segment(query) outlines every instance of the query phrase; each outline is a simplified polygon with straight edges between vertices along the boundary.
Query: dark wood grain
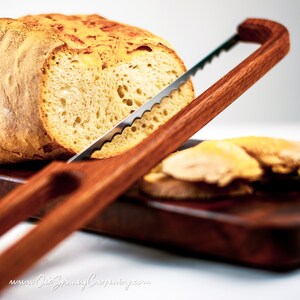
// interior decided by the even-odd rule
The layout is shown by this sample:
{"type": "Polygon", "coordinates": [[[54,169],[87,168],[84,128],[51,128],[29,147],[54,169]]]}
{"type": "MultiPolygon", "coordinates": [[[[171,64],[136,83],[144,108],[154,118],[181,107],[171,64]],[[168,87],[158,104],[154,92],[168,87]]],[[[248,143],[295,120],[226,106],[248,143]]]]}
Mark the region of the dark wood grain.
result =
{"type": "Polygon", "coordinates": [[[14,190],[2,199],[0,206],[0,227],[3,233],[10,228],[55,198],[60,197],[60,189],[68,195],[65,200],[52,210],[33,230],[0,256],[0,288],[5,287],[10,280],[20,275],[46,253],[71,233],[90,221],[121,194],[125,191],[141,176],[147,172],[162,159],[175,150],[185,141],[222,111],[282,59],[289,49],[289,36],[287,30],[281,25],[271,21],[255,19],[249,19],[239,26],[239,33],[241,40],[262,43],[261,47],[176,115],[172,119],[135,147],[123,154],[106,160],[68,164],[61,162],[53,162],[34,175],[23,185],[14,190]]]}

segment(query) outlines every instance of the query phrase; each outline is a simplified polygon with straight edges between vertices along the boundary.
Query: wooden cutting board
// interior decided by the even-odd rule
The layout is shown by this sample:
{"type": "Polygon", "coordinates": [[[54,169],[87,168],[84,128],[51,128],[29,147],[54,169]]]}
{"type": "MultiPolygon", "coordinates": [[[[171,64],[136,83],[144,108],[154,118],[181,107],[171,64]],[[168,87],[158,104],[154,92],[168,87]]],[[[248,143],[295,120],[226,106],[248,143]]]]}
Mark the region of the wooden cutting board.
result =
{"type": "MultiPolygon", "coordinates": [[[[83,229],[91,231],[170,250],[193,256],[205,257],[263,268],[281,270],[287,270],[297,268],[300,264],[300,182],[297,178],[288,182],[280,181],[275,184],[259,187],[255,195],[232,198],[225,198],[213,201],[163,201],[145,196],[140,193],[134,188],[129,191],[112,204],[83,229]]],[[[22,183],[43,166],[42,164],[28,164],[8,166],[0,168],[0,193],[1,197],[22,183]]],[[[34,217],[40,217],[50,210],[52,203],[34,217]]],[[[192,146],[200,141],[190,140],[184,147],[192,146]]]]}

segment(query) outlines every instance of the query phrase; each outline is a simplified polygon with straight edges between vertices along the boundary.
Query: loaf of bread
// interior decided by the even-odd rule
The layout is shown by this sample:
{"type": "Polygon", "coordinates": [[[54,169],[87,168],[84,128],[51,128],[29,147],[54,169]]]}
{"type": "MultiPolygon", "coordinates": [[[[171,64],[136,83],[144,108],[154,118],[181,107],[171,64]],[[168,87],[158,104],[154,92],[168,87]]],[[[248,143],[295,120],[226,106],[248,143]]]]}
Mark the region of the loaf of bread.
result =
{"type": "MultiPolygon", "coordinates": [[[[68,157],[79,152],[145,102],[150,99],[164,87],[185,71],[184,65],[170,45],[165,41],[144,30],[108,20],[97,15],[68,16],[56,14],[29,16],[18,19],[0,19],[0,76],[1,80],[0,95],[0,163],[9,163],[28,160],[38,160],[68,157]]],[[[186,105],[194,98],[193,83],[188,82],[139,120],[131,127],[124,130],[122,134],[115,137],[112,143],[108,143],[94,155],[101,158],[116,155],[130,148],[142,140],[186,105]]]]}

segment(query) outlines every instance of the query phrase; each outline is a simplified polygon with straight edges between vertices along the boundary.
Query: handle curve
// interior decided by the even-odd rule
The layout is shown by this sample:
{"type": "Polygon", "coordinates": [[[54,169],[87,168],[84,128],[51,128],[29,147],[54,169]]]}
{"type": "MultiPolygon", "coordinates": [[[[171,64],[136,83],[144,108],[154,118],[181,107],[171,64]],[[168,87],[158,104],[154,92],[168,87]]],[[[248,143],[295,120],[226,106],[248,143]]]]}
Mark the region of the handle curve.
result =
{"type": "Polygon", "coordinates": [[[260,19],[248,19],[238,26],[238,34],[241,40],[245,42],[256,42],[262,44],[267,43],[265,42],[273,43],[274,40],[278,39],[282,40],[285,44],[287,51],[289,47],[289,34],[287,29],[283,25],[276,22],[270,20],[260,19]]]}

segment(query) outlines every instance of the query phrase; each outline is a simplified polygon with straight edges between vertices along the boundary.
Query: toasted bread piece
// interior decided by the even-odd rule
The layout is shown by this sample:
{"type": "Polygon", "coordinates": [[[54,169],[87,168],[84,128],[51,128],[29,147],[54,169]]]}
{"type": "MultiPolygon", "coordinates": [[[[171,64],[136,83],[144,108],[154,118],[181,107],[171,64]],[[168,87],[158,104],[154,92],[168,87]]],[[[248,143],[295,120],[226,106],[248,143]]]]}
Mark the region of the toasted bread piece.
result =
{"type": "Polygon", "coordinates": [[[162,172],[177,179],[194,182],[203,182],[216,185],[223,187],[229,184],[236,179],[242,179],[250,181],[258,180],[262,176],[263,172],[256,160],[250,156],[240,147],[228,142],[222,141],[205,141],[196,146],[176,153],[165,159],[162,163],[162,172]]]}
{"type": "Polygon", "coordinates": [[[161,199],[183,200],[194,199],[214,199],[222,197],[227,197],[242,196],[247,195],[253,193],[253,190],[250,184],[245,182],[236,181],[224,187],[220,187],[212,184],[208,184],[203,182],[190,182],[176,179],[163,173],[150,173],[143,177],[139,184],[139,187],[141,191],[149,196],[161,199]]]}
{"type": "Polygon", "coordinates": [[[232,143],[241,147],[250,155],[258,161],[264,167],[270,168],[274,173],[280,173],[285,174],[297,171],[297,169],[300,175],[300,142],[292,141],[284,139],[275,138],[269,137],[247,136],[248,137],[243,137],[227,139],[225,141],[232,143]]]}

